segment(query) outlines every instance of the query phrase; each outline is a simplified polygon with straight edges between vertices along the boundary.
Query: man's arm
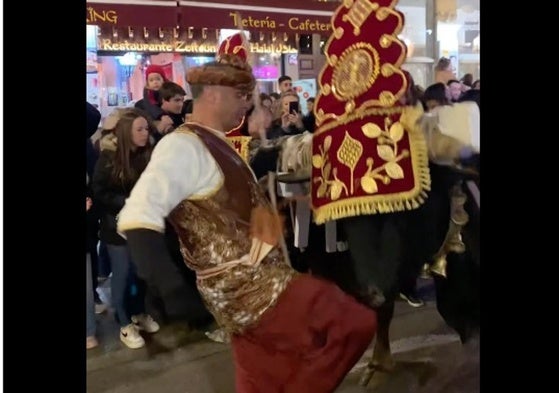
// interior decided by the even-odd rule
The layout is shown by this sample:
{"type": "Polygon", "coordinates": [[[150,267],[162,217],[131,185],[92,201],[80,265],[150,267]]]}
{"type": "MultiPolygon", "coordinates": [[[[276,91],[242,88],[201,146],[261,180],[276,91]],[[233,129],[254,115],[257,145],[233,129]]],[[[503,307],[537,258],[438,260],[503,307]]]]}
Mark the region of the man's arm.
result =
{"type": "Polygon", "coordinates": [[[161,140],[154,150],[150,162],[136,184],[119,215],[118,230],[122,233],[132,229],[151,229],[163,234],[165,226],[165,219],[172,210],[182,201],[191,197],[201,198],[210,194],[222,183],[223,176],[217,164],[203,143],[195,134],[178,131],[161,140]]]}
{"type": "Polygon", "coordinates": [[[147,281],[149,285],[157,287],[162,295],[177,290],[184,285],[181,274],[169,254],[164,238],[165,218],[180,202],[190,197],[208,194],[217,188],[222,181],[221,171],[201,140],[194,134],[178,132],[169,135],[158,144],[147,167],[136,184],[119,215],[118,231],[126,236],[132,257],[138,269],[139,276],[147,281]]]}

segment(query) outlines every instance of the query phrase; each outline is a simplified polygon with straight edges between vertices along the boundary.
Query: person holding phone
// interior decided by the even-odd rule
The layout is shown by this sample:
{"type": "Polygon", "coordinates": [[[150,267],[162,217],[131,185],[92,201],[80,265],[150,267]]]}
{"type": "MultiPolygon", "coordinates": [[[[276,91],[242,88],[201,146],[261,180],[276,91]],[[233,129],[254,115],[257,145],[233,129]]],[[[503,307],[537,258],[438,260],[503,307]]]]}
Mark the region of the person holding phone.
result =
{"type": "Polygon", "coordinates": [[[299,97],[294,91],[288,91],[281,94],[280,99],[280,103],[276,108],[274,119],[266,134],[267,139],[272,140],[279,138],[286,135],[294,135],[302,133],[306,130],[305,129],[300,108],[299,97]]]}
{"type": "Polygon", "coordinates": [[[265,145],[258,135],[253,134],[253,140],[249,143],[250,154],[249,163],[256,177],[259,179],[267,175],[269,171],[276,171],[281,144],[285,137],[300,134],[305,131],[301,114],[298,95],[294,91],[289,91],[281,94],[280,98],[274,107],[270,124],[266,128],[266,141],[265,145]]]}

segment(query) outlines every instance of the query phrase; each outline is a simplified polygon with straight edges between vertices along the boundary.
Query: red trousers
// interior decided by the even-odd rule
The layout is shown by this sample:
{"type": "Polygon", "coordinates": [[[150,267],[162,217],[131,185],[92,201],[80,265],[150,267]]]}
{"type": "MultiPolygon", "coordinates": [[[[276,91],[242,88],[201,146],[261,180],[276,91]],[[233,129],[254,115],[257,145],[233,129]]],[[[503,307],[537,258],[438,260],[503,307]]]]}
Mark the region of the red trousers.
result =
{"type": "Polygon", "coordinates": [[[369,346],[376,331],[377,321],[375,312],[358,303],[334,284],[308,275],[302,275],[293,279],[286,290],[280,296],[276,305],[265,312],[258,324],[241,335],[235,335],[231,338],[236,369],[236,393],[330,393],[334,391],[369,346]]]}

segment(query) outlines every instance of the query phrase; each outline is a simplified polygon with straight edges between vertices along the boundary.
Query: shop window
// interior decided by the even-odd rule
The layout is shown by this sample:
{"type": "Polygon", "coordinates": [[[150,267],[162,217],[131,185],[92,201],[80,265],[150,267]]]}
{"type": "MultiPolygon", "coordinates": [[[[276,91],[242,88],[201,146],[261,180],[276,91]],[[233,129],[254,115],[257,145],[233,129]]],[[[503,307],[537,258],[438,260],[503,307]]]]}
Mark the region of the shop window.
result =
{"type": "Polygon", "coordinates": [[[313,44],[312,35],[301,35],[299,39],[299,53],[302,54],[313,54],[313,44]]]}

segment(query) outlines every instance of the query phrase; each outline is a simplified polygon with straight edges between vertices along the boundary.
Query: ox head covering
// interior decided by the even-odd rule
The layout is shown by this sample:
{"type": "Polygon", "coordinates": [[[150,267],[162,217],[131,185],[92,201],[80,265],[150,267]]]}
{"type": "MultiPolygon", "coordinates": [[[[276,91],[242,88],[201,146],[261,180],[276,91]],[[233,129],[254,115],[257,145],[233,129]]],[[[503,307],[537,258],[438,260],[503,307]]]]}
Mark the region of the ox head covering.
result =
{"type": "Polygon", "coordinates": [[[410,77],[400,68],[406,57],[406,46],[398,37],[404,26],[404,15],[395,9],[398,0],[344,0],[332,18],[332,33],[325,47],[327,61],[319,76],[320,91],[315,102],[315,113],[317,128],[313,136],[312,202],[316,223],[322,223],[329,220],[366,214],[378,214],[415,209],[423,202],[430,184],[426,146],[419,128],[409,127],[400,120],[408,107],[404,105],[410,77]]]}
{"type": "Polygon", "coordinates": [[[252,93],[255,87],[256,83],[251,67],[247,61],[249,51],[248,44],[243,32],[239,32],[232,36],[225,39],[220,46],[215,61],[196,67],[191,68],[187,73],[187,80],[190,85],[216,85],[233,87],[240,90],[248,93],[252,93]]]}

